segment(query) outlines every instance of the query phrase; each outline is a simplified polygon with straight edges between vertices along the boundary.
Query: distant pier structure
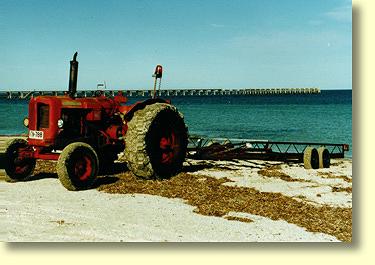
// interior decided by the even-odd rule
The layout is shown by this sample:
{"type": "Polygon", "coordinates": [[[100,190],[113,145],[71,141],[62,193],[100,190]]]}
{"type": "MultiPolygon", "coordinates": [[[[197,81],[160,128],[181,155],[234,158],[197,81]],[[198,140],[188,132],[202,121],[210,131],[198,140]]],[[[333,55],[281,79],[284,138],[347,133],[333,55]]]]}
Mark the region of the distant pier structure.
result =
{"type": "MultiPolygon", "coordinates": [[[[310,94],[318,94],[322,91],[318,88],[251,88],[229,89],[215,89],[196,88],[192,89],[164,89],[157,91],[158,96],[164,97],[185,96],[219,96],[228,95],[235,96],[237,95],[242,96],[244,95],[249,96],[272,95],[287,95],[310,94]]],[[[38,91],[22,91],[12,90],[10,91],[0,91],[0,98],[7,99],[28,99],[32,97],[44,95],[64,95],[65,91],[60,90],[50,91],[46,91],[42,90],[38,91]]],[[[103,91],[105,95],[112,96],[116,95],[120,91],[127,97],[151,97],[153,92],[152,90],[131,90],[133,89],[126,90],[107,90],[103,91]]],[[[77,93],[79,97],[88,97],[97,95],[98,90],[82,90],[77,93]]]]}

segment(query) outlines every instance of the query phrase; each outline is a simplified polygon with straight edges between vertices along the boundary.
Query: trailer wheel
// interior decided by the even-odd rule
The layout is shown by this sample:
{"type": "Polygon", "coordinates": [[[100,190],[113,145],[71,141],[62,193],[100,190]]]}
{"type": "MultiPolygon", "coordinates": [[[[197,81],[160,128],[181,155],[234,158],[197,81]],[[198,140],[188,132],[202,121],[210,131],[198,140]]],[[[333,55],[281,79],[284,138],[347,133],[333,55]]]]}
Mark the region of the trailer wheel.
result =
{"type": "Polygon", "coordinates": [[[181,171],[183,163],[185,159],[187,148],[187,129],[184,122],[182,114],[179,113],[175,107],[164,103],[155,103],[135,112],[133,117],[128,123],[128,130],[125,138],[126,142],[124,156],[129,168],[136,176],[147,179],[158,178],[168,178],[176,174],[181,171]]]}
{"type": "Polygon", "coordinates": [[[68,145],[63,150],[58,160],[57,165],[57,171],[58,177],[63,186],[67,189],[73,191],[77,190],[81,190],[90,188],[95,180],[98,173],[99,166],[99,162],[97,154],[91,146],[85,143],[80,142],[76,142],[68,145]]]}
{"type": "Polygon", "coordinates": [[[309,146],[304,150],[304,165],[305,169],[315,169],[319,168],[319,155],[317,149],[309,146]]]}
{"type": "Polygon", "coordinates": [[[327,148],[323,146],[317,149],[319,157],[319,168],[329,168],[330,166],[330,154],[327,148]]]}
{"type": "Polygon", "coordinates": [[[23,139],[18,138],[9,140],[6,144],[5,155],[5,166],[4,166],[6,174],[6,181],[23,181],[28,180],[31,176],[35,168],[36,162],[35,158],[22,158],[22,154],[20,154],[21,149],[27,147],[27,141],[23,139]]]}

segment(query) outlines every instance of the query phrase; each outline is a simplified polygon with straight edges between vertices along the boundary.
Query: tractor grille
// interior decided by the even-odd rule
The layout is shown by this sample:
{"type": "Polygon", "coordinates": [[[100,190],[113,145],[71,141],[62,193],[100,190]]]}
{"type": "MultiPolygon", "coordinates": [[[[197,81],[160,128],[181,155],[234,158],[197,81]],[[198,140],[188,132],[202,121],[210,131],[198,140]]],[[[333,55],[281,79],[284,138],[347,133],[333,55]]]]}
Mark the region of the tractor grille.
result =
{"type": "Polygon", "coordinates": [[[48,128],[49,126],[49,105],[45,104],[42,104],[38,105],[38,129],[43,128],[48,128]]]}

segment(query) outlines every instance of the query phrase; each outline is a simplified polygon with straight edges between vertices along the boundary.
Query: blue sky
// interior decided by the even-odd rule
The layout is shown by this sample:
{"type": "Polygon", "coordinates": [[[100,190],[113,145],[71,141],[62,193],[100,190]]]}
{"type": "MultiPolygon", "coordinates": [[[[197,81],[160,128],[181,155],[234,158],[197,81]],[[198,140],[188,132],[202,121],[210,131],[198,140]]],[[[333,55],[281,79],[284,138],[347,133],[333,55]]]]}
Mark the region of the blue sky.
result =
{"type": "Polygon", "coordinates": [[[89,1],[80,0],[70,1],[18,1],[2,0],[0,6],[0,90],[15,89],[66,89],[68,82],[69,61],[74,52],[78,50],[79,72],[78,87],[82,89],[95,88],[97,83],[106,82],[110,89],[149,88],[154,84],[151,76],[156,64],[164,65],[163,88],[205,87],[210,88],[273,87],[293,87],[352,88],[352,36],[351,1],[343,0],[191,0],[89,1]]]}

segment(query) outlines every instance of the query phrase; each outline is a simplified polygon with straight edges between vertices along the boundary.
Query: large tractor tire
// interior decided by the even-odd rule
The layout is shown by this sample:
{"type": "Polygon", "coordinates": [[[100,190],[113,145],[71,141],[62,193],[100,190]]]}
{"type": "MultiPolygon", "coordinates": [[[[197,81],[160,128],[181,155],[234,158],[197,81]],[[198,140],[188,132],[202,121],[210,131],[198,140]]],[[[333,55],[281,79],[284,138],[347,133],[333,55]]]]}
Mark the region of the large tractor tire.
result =
{"type": "Polygon", "coordinates": [[[315,169],[319,168],[319,155],[317,149],[309,146],[304,150],[304,165],[305,169],[315,169]]]}
{"type": "Polygon", "coordinates": [[[319,168],[329,168],[330,166],[330,155],[329,151],[326,147],[322,146],[317,149],[319,157],[319,168]]]}
{"type": "Polygon", "coordinates": [[[5,163],[6,181],[23,181],[27,180],[31,177],[36,165],[36,160],[33,158],[23,158],[20,150],[27,147],[27,141],[23,139],[17,138],[9,140],[6,144],[5,155],[5,163]]]}
{"type": "Polygon", "coordinates": [[[180,114],[174,106],[164,103],[156,103],[148,105],[144,108],[135,112],[132,119],[128,123],[128,130],[125,138],[126,140],[124,156],[129,168],[136,176],[147,179],[163,179],[171,177],[181,171],[186,154],[188,141],[187,136],[187,131],[182,114],[180,114]]]}
{"type": "Polygon", "coordinates": [[[97,154],[91,146],[85,143],[80,142],[76,142],[68,145],[63,150],[58,160],[57,165],[57,171],[58,177],[63,186],[67,189],[72,191],[81,190],[87,189],[91,187],[96,179],[98,173],[99,167],[99,162],[97,154]]]}

